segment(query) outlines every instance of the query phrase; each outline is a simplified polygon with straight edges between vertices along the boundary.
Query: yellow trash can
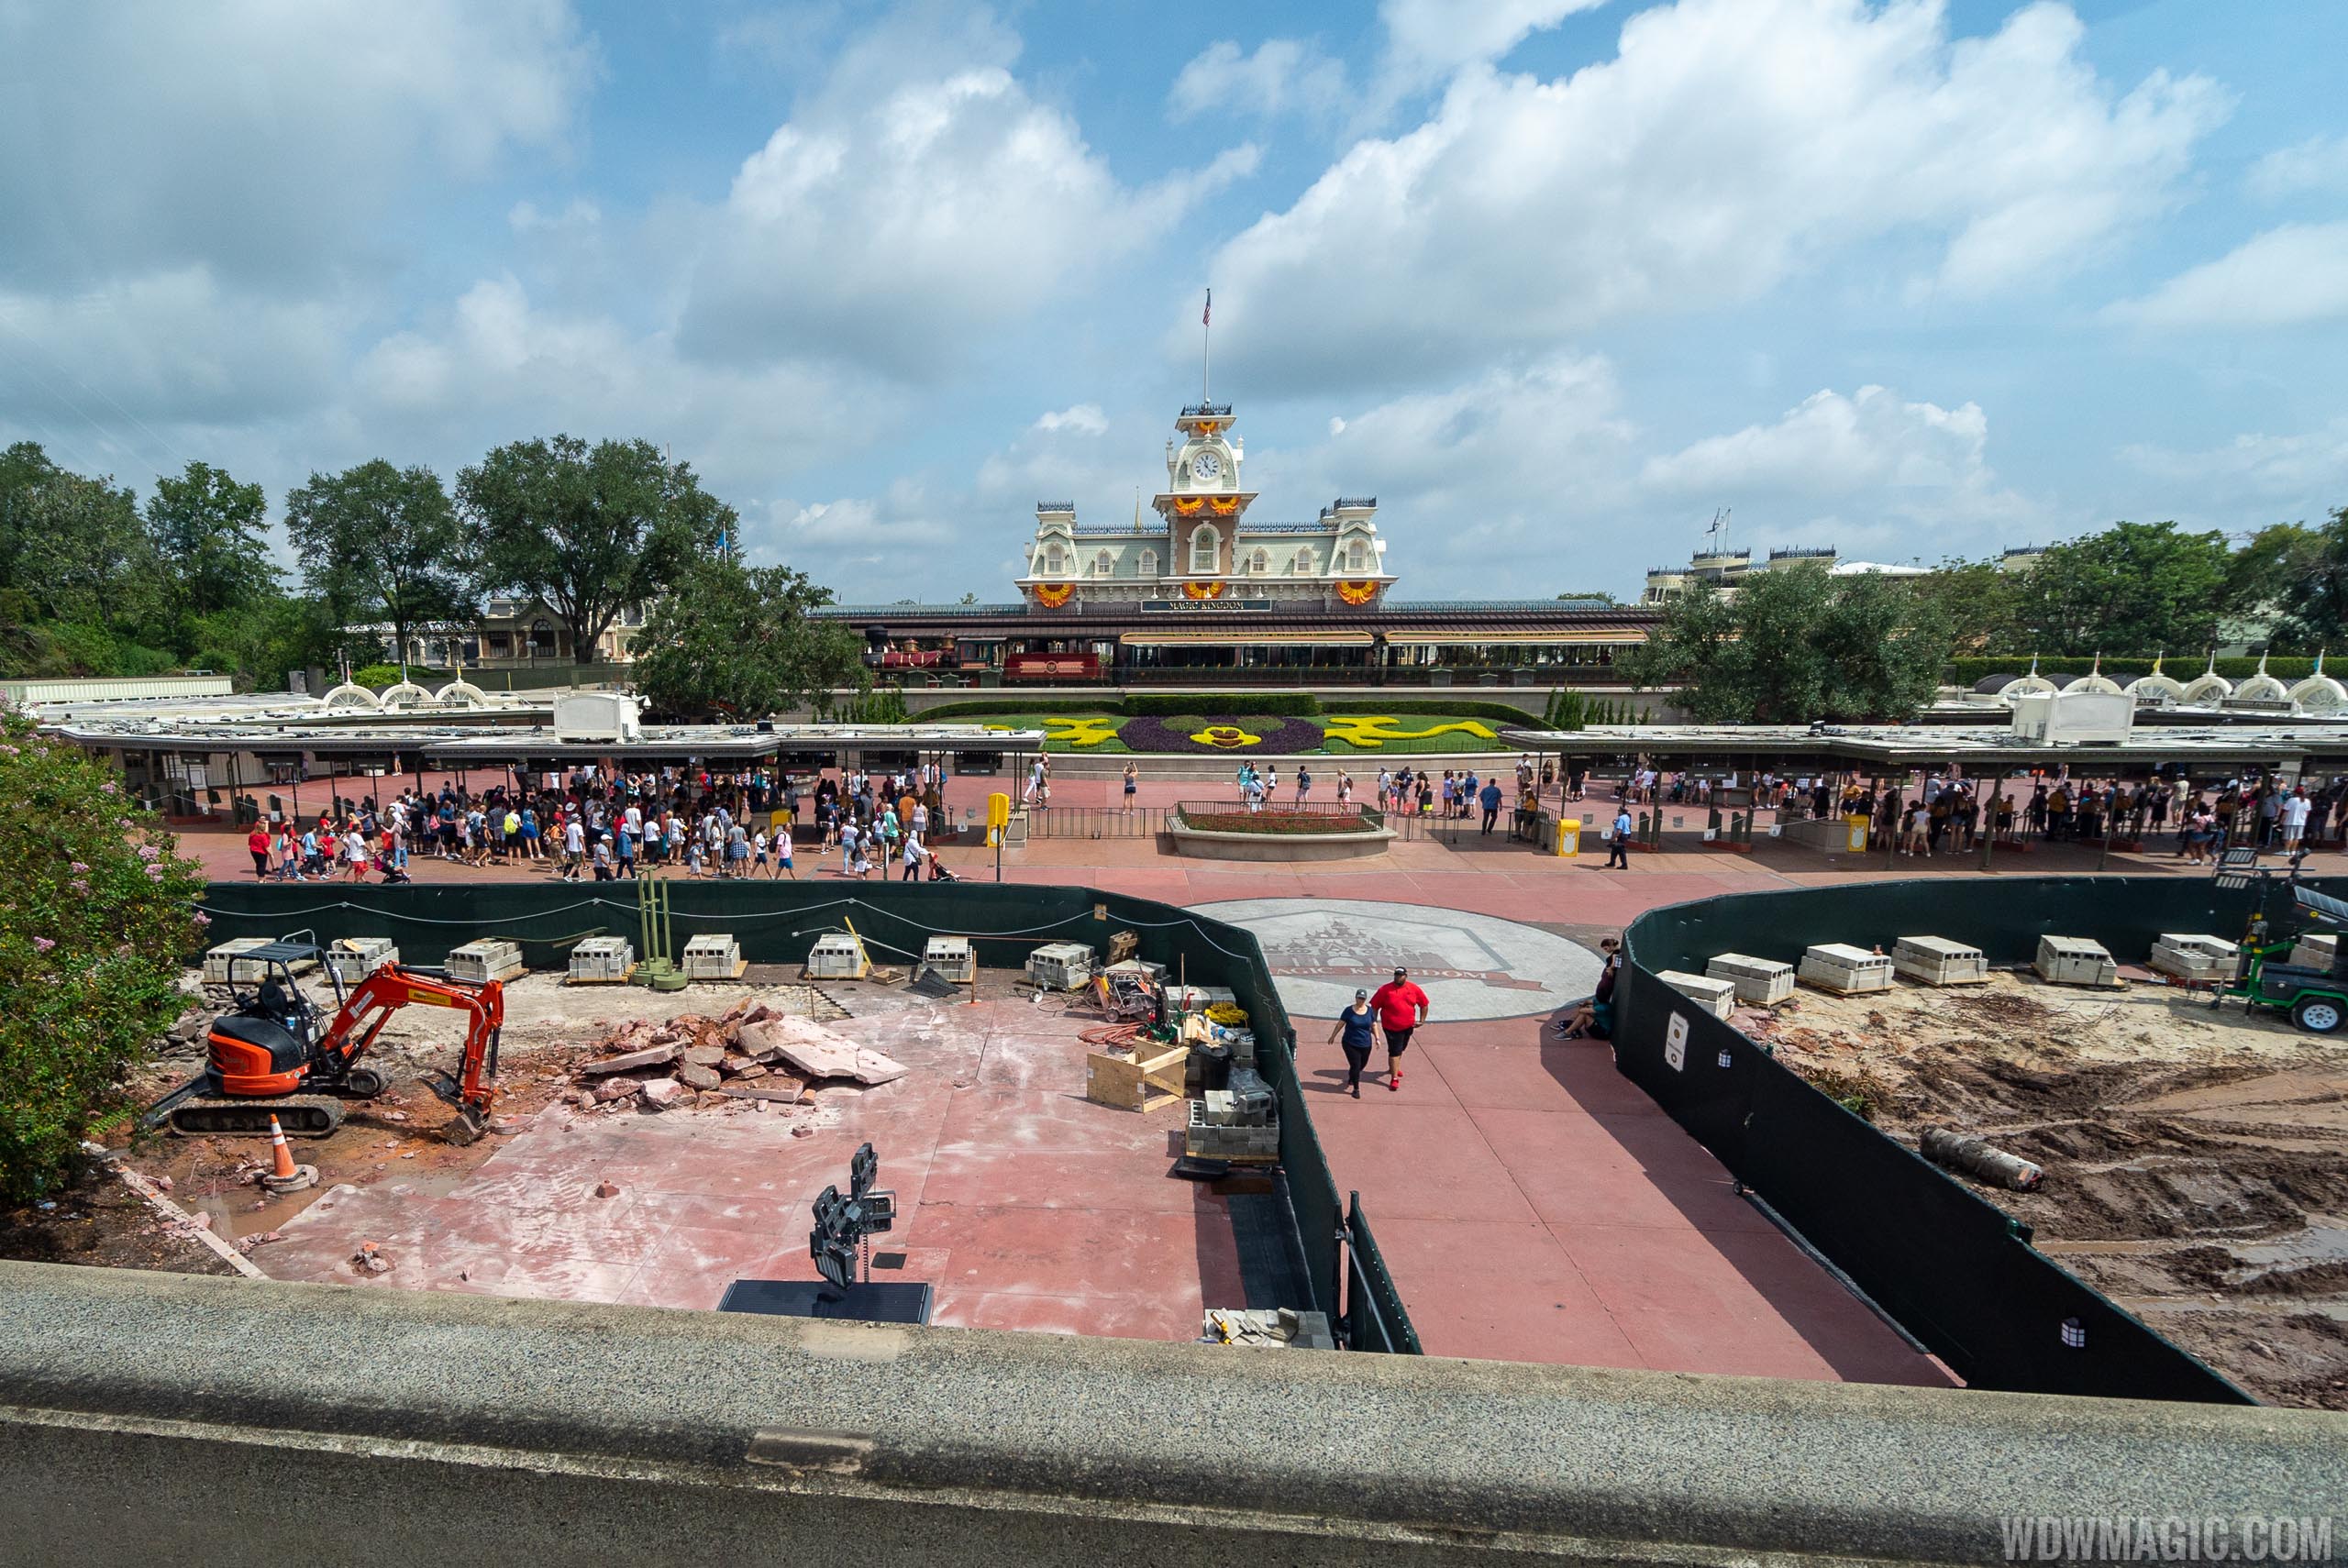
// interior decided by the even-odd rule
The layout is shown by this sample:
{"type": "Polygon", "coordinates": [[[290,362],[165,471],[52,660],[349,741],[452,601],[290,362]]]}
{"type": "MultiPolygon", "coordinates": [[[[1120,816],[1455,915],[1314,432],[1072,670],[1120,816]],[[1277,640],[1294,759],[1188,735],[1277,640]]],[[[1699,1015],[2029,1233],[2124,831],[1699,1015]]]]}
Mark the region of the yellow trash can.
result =
{"type": "Polygon", "coordinates": [[[1844,818],[1846,830],[1846,849],[1852,853],[1863,853],[1868,848],[1868,839],[1871,819],[1865,815],[1852,814],[1844,818]]]}
{"type": "Polygon", "coordinates": [[[1558,856],[1578,856],[1578,841],[1581,824],[1578,818],[1561,818],[1556,823],[1554,854],[1558,856]]]}

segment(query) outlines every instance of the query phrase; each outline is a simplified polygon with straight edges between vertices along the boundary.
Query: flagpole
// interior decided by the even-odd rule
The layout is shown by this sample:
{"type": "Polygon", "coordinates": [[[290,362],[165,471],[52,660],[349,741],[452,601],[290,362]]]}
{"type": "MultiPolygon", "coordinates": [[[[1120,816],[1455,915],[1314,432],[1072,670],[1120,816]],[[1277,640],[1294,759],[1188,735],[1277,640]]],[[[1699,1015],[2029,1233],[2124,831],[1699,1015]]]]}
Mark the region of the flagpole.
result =
{"type": "Polygon", "coordinates": [[[1211,403],[1211,327],[1212,291],[1210,287],[1206,292],[1205,308],[1202,312],[1202,403],[1211,403]]]}

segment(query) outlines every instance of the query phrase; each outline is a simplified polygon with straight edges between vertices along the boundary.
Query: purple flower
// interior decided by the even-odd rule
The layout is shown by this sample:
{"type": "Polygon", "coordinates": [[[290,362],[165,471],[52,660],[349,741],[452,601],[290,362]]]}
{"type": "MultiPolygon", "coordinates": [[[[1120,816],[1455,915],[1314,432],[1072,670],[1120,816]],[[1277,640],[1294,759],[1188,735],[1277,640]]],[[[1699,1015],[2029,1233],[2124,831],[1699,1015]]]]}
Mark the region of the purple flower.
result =
{"type": "Polygon", "coordinates": [[[111,781],[105,781],[101,787],[104,793],[110,795],[117,793],[118,790],[116,784],[111,781]]]}
{"type": "Polygon", "coordinates": [[[160,881],[164,874],[163,867],[159,865],[150,864],[143,867],[147,876],[151,881],[160,881]]]}
{"type": "Polygon", "coordinates": [[[77,860],[71,863],[71,869],[77,874],[87,872],[90,868],[87,864],[77,860]]]}
{"type": "Polygon", "coordinates": [[[212,923],[211,917],[201,911],[197,911],[194,916],[194,922],[200,927],[206,927],[212,923]]]}
{"type": "Polygon", "coordinates": [[[90,887],[87,881],[77,877],[70,884],[75,890],[85,894],[90,891],[90,887]]]}
{"type": "Polygon", "coordinates": [[[154,861],[160,858],[161,851],[151,845],[141,845],[137,851],[141,860],[154,861]]]}
{"type": "Polygon", "coordinates": [[[38,952],[46,953],[53,949],[57,944],[51,938],[36,936],[33,942],[38,952]]]}

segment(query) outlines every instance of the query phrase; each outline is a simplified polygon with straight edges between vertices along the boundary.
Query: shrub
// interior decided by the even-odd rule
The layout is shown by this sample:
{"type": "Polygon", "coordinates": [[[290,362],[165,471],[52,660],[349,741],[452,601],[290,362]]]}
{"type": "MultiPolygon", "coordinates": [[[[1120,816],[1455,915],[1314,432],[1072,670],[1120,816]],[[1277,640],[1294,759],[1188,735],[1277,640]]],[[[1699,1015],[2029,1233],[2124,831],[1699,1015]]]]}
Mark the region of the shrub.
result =
{"type": "Polygon", "coordinates": [[[1186,716],[1208,706],[1216,715],[1306,717],[1324,712],[1320,700],[1309,693],[1287,692],[1202,695],[1196,692],[1136,694],[1126,697],[1120,707],[1125,714],[1140,717],[1186,716]]]}
{"type": "Polygon", "coordinates": [[[98,1116],[125,1103],[125,1077],[184,1005],[178,986],[183,964],[198,944],[201,917],[191,908],[203,878],[160,822],[131,804],[111,769],[72,745],[43,741],[24,714],[0,710],[0,863],[9,869],[0,882],[0,1200],[27,1202],[66,1179],[77,1159],[81,1141],[98,1116]]]}
{"type": "MultiPolygon", "coordinates": [[[[1104,697],[1083,698],[1024,699],[1014,698],[983,699],[946,703],[921,710],[913,718],[921,723],[952,723],[998,720],[1012,717],[1050,715],[1095,716],[1121,712],[1119,705],[1104,697]]],[[[1194,706],[1200,701],[1195,696],[1190,700],[1194,706]]]]}

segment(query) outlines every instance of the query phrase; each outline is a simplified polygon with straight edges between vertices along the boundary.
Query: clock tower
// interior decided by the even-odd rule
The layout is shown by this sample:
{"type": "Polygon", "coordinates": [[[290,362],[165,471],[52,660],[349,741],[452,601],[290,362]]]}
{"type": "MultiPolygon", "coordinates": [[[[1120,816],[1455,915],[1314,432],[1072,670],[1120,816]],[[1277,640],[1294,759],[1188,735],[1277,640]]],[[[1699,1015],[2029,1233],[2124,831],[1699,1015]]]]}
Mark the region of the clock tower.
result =
{"type": "Polygon", "coordinates": [[[1184,407],[1177,420],[1178,437],[1168,441],[1167,453],[1168,485],[1151,502],[1168,526],[1168,576],[1191,581],[1221,581],[1241,570],[1238,538],[1240,519],[1256,494],[1240,489],[1240,467],[1244,459],[1244,441],[1232,434],[1232,407],[1227,403],[1204,403],[1184,407]]]}

